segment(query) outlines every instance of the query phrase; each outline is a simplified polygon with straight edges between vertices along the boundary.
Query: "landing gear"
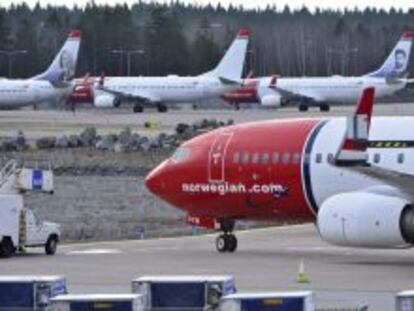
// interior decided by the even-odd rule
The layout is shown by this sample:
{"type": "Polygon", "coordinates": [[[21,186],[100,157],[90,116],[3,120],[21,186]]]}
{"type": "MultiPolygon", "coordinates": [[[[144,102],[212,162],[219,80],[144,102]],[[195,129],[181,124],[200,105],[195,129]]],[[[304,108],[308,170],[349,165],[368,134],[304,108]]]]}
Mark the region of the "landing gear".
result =
{"type": "Polygon", "coordinates": [[[330,110],[330,106],[327,104],[321,104],[319,107],[321,112],[328,112],[330,110]]]}
{"type": "Polygon", "coordinates": [[[308,111],[308,107],[309,109],[308,105],[304,104],[300,104],[299,107],[299,111],[303,112],[308,111]]]}
{"type": "Polygon", "coordinates": [[[220,223],[221,230],[225,233],[219,235],[216,239],[216,248],[218,252],[222,253],[226,252],[230,252],[231,253],[237,251],[238,241],[235,235],[232,233],[234,229],[234,221],[224,221],[220,223]]]}
{"type": "Polygon", "coordinates": [[[166,106],[162,104],[158,104],[157,107],[158,112],[163,113],[167,112],[168,110],[167,106],[166,106]]]}
{"type": "Polygon", "coordinates": [[[143,107],[141,105],[137,104],[136,103],[133,107],[133,112],[136,113],[142,113],[143,111],[143,107]]]}
{"type": "Polygon", "coordinates": [[[0,256],[3,257],[7,258],[11,256],[12,256],[15,251],[15,249],[13,243],[10,239],[11,238],[3,238],[2,242],[0,244],[0,256]]]}

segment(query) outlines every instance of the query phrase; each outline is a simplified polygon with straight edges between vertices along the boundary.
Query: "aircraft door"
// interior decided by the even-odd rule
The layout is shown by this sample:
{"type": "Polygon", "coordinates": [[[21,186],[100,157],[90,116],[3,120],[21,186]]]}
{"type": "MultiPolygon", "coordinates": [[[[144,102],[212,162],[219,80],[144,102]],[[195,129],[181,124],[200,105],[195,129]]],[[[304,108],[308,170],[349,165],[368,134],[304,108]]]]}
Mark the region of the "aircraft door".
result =
{"type": "Polygon", "coordinates": [[[210,182],[225,182],[225,160],[227,148],[233,135],[232,133],[220,133],[216,138],[211,147],[209,154],[209,161],[208,170],[209,170],[208,174],[210,182]]]}

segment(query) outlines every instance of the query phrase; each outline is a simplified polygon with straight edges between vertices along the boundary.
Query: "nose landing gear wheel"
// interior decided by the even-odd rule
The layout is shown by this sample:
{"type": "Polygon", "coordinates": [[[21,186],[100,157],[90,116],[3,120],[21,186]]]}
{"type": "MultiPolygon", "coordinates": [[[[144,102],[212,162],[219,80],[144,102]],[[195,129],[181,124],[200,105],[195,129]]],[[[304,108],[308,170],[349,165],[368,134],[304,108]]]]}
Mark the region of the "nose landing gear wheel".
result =
{"type": "Polygon", "coordinates": [[[216,239],[216,247],[217,251],[221,253],[226,252],[235,252],[237,248],[238,244],[237,237],[233,234],[220,234],[216,239]]]}
{"type": "Polygon", "coordinates": [[[135,106],[134,104],[133,111],[135,113],[142,113],[143,111],[143,107],[141,105],[137,104],[135,106]]]}

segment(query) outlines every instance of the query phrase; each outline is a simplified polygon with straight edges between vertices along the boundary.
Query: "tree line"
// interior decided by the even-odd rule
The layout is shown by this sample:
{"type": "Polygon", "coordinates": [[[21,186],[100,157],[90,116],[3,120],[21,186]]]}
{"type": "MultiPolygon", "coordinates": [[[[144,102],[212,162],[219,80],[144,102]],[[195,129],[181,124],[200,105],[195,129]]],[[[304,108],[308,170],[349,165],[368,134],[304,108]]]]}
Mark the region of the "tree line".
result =
{"type": "Polygon", "coordinates": [[[86,74],[99,75],[103,72],[107,75],[160,75],[174,74],[189,75],[201,73],[211,68],[217,63],[240,28],[249,28],[252,32],[252,40],[247,57],[246,72],[252,70],[257,76],[275,74],[287,76],[359,75],[377,68],[383,61],[403,31],[414,31],[414,13],[393,9],[387,11],[370,8],[361,11],[357,9],[341,11],[317,9],[311,12],[305,7],[293,10],[288,7],[269,6],[265,9],[247,10],[241,7],[214,5],[200,6],[171,1],[168,5],[138,1],[133,5],[119,4],[113,6],[97,5],[91,0],[85,7],[67,8],[63,6],[37,6],[30,8],[25,3],[0,9],[0,51],[24,50],[28,53],[12,56],[11,69],[9,56],[4,52],[0,52],[0,77],[29,77],[45,69],[56,53],[72,28],[80,28],[83,32],[83,40],[79,57],[78,76],[86,74]],[[118,51],[132,51],[129,57],[118,51]]]}

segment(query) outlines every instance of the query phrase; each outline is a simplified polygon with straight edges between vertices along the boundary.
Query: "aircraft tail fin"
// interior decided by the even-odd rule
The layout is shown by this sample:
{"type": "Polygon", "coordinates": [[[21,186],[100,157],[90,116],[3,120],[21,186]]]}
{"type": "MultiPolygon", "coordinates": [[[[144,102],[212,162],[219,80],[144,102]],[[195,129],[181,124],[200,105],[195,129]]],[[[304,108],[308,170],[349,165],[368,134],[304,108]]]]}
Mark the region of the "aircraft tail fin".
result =
{"type": "Polygon", "coordinates": [[[81,39],[81,30],[72,30],[68,38],[63,46],[47,70],[41,74],[33,78],[39,80],[46,80],[56,86],[63,84],[72,80],[75,76],[75,72],[77,63],[78,55],[81,39]]]}
{"type": "Polygon", "coordinates": [[[231,45],[221,60],[216,68],[202,75],[203,76],[210,76],[219,78],[220,77],[228,79],[237,81],[241,79],[242,77],[245,61],[248,44],[249,43],[250,31],[246,29],[241,29],[236,38],[231,45]]]}
{"type": "Polygon", "coordinates": [[[336,165],[341,166],[366,165],[367,161],[367,156],[368,140],[375,95],[375,88],[369,87],[363,91],[362,95],[358,103],[355,113],[347,119],[346,131],[342,145],[337,154],[334,160],[336,165]]]}
{"type": "Polygon", "coordinates": [[[407,69],[409,61],[412,44],[414,36],[414,32],[406,32],[402,34],[400,39],[384,63],[379,69],[371,73],[367,74],[367,76],[375,77],[388,78],[400,78],[404,77],[407,73],[407,69]]]}

